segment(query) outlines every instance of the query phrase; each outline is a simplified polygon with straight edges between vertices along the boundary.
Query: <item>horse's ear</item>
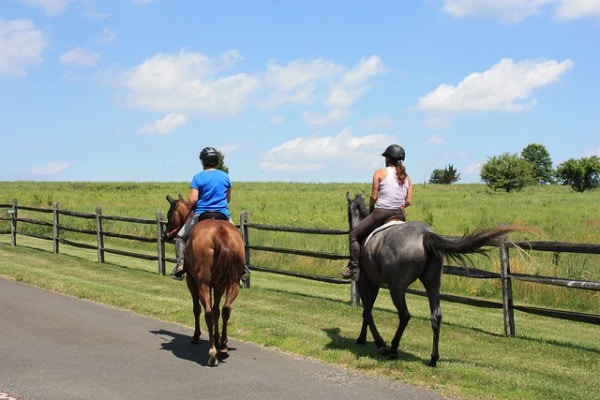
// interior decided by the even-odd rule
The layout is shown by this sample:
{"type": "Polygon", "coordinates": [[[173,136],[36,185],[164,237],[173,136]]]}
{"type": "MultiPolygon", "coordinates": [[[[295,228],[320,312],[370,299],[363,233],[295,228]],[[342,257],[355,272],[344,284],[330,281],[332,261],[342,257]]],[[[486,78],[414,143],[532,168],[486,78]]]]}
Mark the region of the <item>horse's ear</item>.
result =
{"type": "Polygon", "coordinates": [[[179,200],[183,200],[183,198],[181,194],[179,194],[179,200]]]}
{"type": "Polygon", "coordinates": [[[347,201],[350,202],[352,201],[352,199],[350,195],[350,193],[351,192],[347,191],[346,196],[347,201]]]}
{"type": "Polygon", "coordinates": [[[172,204],[172,203],[176,201],[169,195],[167,195],[166,198],[168,202],[172,204]]]}
{"type": "Polygon", "coordinates": [[[365,197],[365,193],[363,190],[360,195],[360,197],[364,202],[365,197]]]}

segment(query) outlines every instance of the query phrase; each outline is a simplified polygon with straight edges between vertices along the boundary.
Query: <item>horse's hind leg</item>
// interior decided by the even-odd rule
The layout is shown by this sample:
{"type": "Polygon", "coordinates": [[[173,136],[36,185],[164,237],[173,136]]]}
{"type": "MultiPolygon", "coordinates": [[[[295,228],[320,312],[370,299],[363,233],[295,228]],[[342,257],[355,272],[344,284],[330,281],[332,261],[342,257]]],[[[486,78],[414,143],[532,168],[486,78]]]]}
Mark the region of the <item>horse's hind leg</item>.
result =
{"type": "Polygon", "coordinates": [[[225,359],[229,357],[228,349],[227,345],[228,341],[228,322],[231,315],[232,309],[232,303],[236,298],[239,292],[240,287],[238,283],[235,283],[228,289],[226,298],[223,306],[222,313],[222,328],[219,348],[218,349],[218,354],[217,356],[221,359],[225,359]]]}
{"type": "Polygon", "coordinates": [[[218,361],[216,357],[217,353],[215,344],[214,325],[214,318],[211,301],[211,289],[209,285],[205,284],[199,284],[199,294],[200,300],[205,310],[205,320],[207,327],[209,338],[209,360],[208,364],[211,366],[218,366],[218,361]]]}
{"type": "Polygon", "coordinates": [[[442,266],[442,261],[440,260],[437,262],[433,262],[429,264],[425,274],[420,279],[426,290],[428,297],[431,315],[431,325],[433,333],[433,340],[431,358],[428,365],[435,368],[440,357],[439,352],[439,343],[442,318],[442,313],[440,303],[441,272],[442,266]]]}

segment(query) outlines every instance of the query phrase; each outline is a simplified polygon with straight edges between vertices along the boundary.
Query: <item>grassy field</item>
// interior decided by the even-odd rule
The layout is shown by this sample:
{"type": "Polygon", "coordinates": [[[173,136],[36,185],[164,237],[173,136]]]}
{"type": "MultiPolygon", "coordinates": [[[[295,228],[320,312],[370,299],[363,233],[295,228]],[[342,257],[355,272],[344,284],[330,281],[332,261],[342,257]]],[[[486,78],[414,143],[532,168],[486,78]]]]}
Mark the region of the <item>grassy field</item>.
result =
{"type": "MultiPolygon", "coordinates": [[[[314,282],[268,274],[254,272],[251,289],[243,289],[235,303],[230,328],[231,337],[341,365],[345,367],[434,390],[451,398],[472,399],[589,399],[591,394],[600,392],[600,346],[598,326],[557,320],[516,313],[517,338],[504,338],[501,310],[485,310],[443,302],[442,307],[444,315],[440,345],[441,359],[437,369],[427,367],[431,346],[431,332],[427,302],[423,298],[409,295],[407,300],[413,316],[401,343],[399,360],[388,361],[378,357],[370,337],[366,347],[354,344],[360,328],[361,309],[349,305],[348,287],[314,282]]],[[[188,326],[191,337],[193,321],[189,294],[183,284],[149,271],[145,262],[131,259],[121,259],[105,264],[95,262],[89,251],[70,249],[68,254],[54,255],[38,248],[38,239],[25,238],[17,248],[0,241],[0,277],[99,302],[188,326]]],[[[396,327],[397,319],[388,295],[383,291],[374,311],[374,316],[385,339],[390,340],[396,327]]],[[[229,362],[245,355],[236,351],[229,362]]]]}
{"type": "MultiPolygon", "coordinates": [[[[444,316],[440,347],[441,359],[438,369],[426,367],[431,349],[431,332],[427,303],[422,297],[408,296],[408,303],[413,317],[403,337],[400,360],[390,362],[379,358],[371,342],[363,347],[354,344],[360,327],[361,309],[349,305],[349,286],[332,285],[254,272],[250,289],[243,290],[234,306],[231,334],[236,339],[249,341],[432,389],[453,398],[474,399],[589,399],[591,393],[600,393],[600,331],[596,326],[516,313],[516,338],[504,338],[501,312],[442,302],[444,316]]],[[[94,251],[62,246],[60,255],[53,255],[51,242],[20,236],[17,247],[11,247],[8,235],[0,235],[0,277],[131,310],[138,313],[192,326],[191,306],[185,285],[157,274],[155,263],[110,255],[106,264],[97,264],[94,251]]],[[[541,233],[521,239],[600,243],[600,192],[575,193],[564,187],[555,186],[530,188],[518,193],[493,193],[481,185],[434,186],[417,184],[414,205],[408,211],[408,219],[425,221],[441,234],[460,235],[475,228],[503,223],[517,223],[537,228],[541,233]]],[[[167,211],[166,194],[188,196],[187,183],[70,183],[0,182],[0,203],[9,203],[16,197],[20,205],[49,207],[58,202],[63,209],[92,213],[100,205],[104,214],[154,219],[158,210],[167,211]]],[[[345,192],[369,191],[369,184],[234,183],[232,215],[248,210],[252,222],[296,226],[347,229],[345,192]]],[[[600,281],[600,268],[597,256],[575,257],[537,256],[510,259],[514,269],[524,272],[600,281]]],[[[598,295],[558,288],[541,289],[531,284],[516,288],[516,301],[531,304],[559,305],[563,309],[600,313],[600,299],[598,295]]],[[[330,238],[284,235],[274,238],[255,233],[252,239],[286,247],[346,252],[346,237],[330,238]]],[[[445,276],[442,291],[499,299],[496,285],[445,276]]],[[[398,321],[388,295],[384,290],[376,304],[374,316],[384,337],[390,341],[398,321]]],[[[263,261],[287,268],[314,268],[305,261],[263,256],[263,261]]],[[[319,265],[319,274],[335,275],[341,265],[319,265]]],[[[497,269],[492,257],[490,261],[476,259],[477,265],[488,263],[487,268],[497,269]]],[[[154,228],[149,227],[148,236],[155,235],[154,228]]]]}
{"type": "MultiPolygon", "coordinates": [[[[523,191],[511,193],[492,192],[483,184],[453,185],[420,185],[415,186],[414,205],[408,209],[408,219],[427,222],[436,232],[447,235],[460,235],[478,228],[502,224],[519,224],[534,228],[539,233],[513,237],[518,240],[524,239],[599,244],[600,240],[600,190],[578,193],[565,186],[526,187],[523,191]]],[[[188,183],[0,182],[0,203],[11,203],[15,197],[21,205],[51,208],[57,202],[62,209],[93,213],[99,205],[103,214],[154,219],[158,211],[167,212],[166,194],[188,196],[188,183]]],[[[242,209],[249,212],[251,222],[268,224],[348,230],[345,193],[369,192],[369,184],[322,184],[234,182],[231,210],[236,222],[242,209]]],[[[515,253],[511,257],[511,267],[513,272],[596,281],[600,281],[599,256],[537,252],[530,254],[515,253]]],[[[600,294],[522,282],[514,282],[515,302],[585,312],[599,313],[600,294]]],[[[289,234],[251,230],[251,244],[347,254],[347,240],[345,236],[289,234]]],[[[323,260],[264,252],[252,251],[252,264],[306,273],[336,277],[344,262],[323,260]]],[[[499,282],[445,276],[442,290],[447,293],[473,296],[498,300],[502,296],[499,282]]],[[[470,262],[478,268],[499,272],[498,254],[491,252],[491,257],[475,256],[470,262]]],[[[61,223],[83,224],[80,228],[95,229],[95,221],[62,217],[61,223]]],[[[155,226],[136,226],[136,231],[126,233],[151,237],[155,235],[155,226]]],[[[126,223],[107,222],[105,228],[112,231],[131,229],[126,223]]],[[[139,245],[134,250],[155,254],[155,245],[139,245]]],[[[108,238],[107,246],[115,248],[132,245],[108,238]]],[[[40,218],[40,214],[32,215],[22,212],[19,217],[40,218]]],[[[51,227],[40,228],[51,236],[51,227]]],[[[172,257],[173,247],[168,246],[167,250],[172,257]]],[[[0,229],[9,229],[5,221],[0,229]]],[[[156,270],[155,264],[149,263],[151,270],[156,270]]],[[[0,242],[10,240],[0,236],[0,242]]],[[[71,232],[63,235],[68,239],[71,232]]]]}

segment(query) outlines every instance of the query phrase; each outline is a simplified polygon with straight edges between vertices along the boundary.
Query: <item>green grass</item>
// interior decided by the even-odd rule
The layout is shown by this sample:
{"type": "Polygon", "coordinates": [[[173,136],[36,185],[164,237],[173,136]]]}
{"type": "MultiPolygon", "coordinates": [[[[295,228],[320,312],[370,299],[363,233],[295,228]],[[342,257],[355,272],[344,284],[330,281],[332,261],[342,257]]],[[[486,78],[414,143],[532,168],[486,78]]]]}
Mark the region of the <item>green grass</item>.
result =
{"type": "MultiPolygon", "coordinates": [[[[254,272],[251,289],[243,289],[235,303],[230,330],[231,337],[306,356],[395,380],[400,380],[431,389],[453,398],[474,399],[589,399],[591,394],[600,392],[600,347],[598,327],[516,313],[517,338],[507,338],[503,335],[501,310],[485,310],[442,302],[444,316],[440,346],[441,358],[438,368],[433,369],[426,366],[431,350],[431,332],[428,307],[424,298],[408,295],[408,303],[413,316],[401,343],[401,354],[399,360],[389,361],[379,358],[371,341],[361,347],[354,343],[360,327],[361,309],[349,304],[349,286],[334,285],[254,272]]],[[[193,320],[189,295],[184,284],[159,275],[148,262],[126,259],[104,264],[97,263],[88,251],[73,249],[67,254],[54,255],[38,248],[38,240],[26,238],[17,248],[0,242],[0,277],[131,310],[138,313],[187,325],[191,336],[193,320]]],[[[374,317],[385,339],[390,340],[396,327],[397,318],[387,292],[382,291],[374,312],[374,317]]]]}
{"type": "MultiPolygon", "coordinates": [[[[505,223],[525,225],[537,229],[540,233],[514,238],[523,239],[599,244],[600,240],[600,190],[577,193],[564,186],[529,187],[515,193],[493,192],[481,184],[455,185],[420,185],[415,186],[414,205],[408,209],[408,219],[425,221],[439,233],[447,235],[460,235],[477,228],[505,223]]],[[[155,219],[158,211],[167,212],[166,195],[189,194],[188,183],[155,183],[17,182],[0,182],[0,203],[8,204],[16,197],[21,205],[49,208],[59,202],[61,209],[92,213],[100,206],[104,215],[111,215],[155,219]]],[[[369,184],[323,184],[234,182],[231,210],[235,221],[243,209],[250,213],[250,222],[268,224],[348,230],[345,193],[369,192],[369,184]]],[[[598,255],[560,254],[536,252],[527,257],[510,252],[512,272],[596,281],[600,281],[600,264],[598,255]]],[[[596,292],[567,289],[514,281],[515,303],[594,313],[599,313],[600,295],[596,292]]],[[[250,244],[347,254],[347,240],[346,236],[312,235],[268,232],[251,229],[250,244]]],[[[336,277],[343,262],[322,260],[253,250],[251,262],[256,265],[327,276],[336,277]]],[[[499,284],[485,280],[466,279],[446,276],[443,283],[443,292],[498,300],[502,294],[499,284]]],[[[156,234],[154,225],[135,225],[135,231],[131,232],[131,225],[109,220],[104,227],[111,231],[152,237],[156,234]]],[[[130,248],[146,254],[155,254],[155,245],[128,242],[107,237],[105,245],[111,248],[130,248]]],[[[490,261],[484,257],[473,257],[473,264],[479,268],[499,272],[497,254],[492,251],[490,261]]],[[[95,229],[95,221],[63,216],[60,222],[80,228],[95,229]]],[[[52,221],[52,215],[22,211],[19,216],[52,221]]],[[[50,236],[52,227],[27,227],[50,236]]],[[[9,229],[8,221],[0,221],[0,230],[9,229]]],[[[75,240],[77,235],[68,231],[64,237],[75,240]]],[[[8,235],[2,235],[0,241],[9,243],[8,235]]],[[[83,238],[94,244],[95,236],[83,238]]],[[[69,252],[68,246],[61,246],[61,251],[69,252]]],[[[119,259],[113,255],[107,255],[108,260],[119,259]]],[[[173,248],[169,245],[167,250],[172,257],[173,248]]]]}

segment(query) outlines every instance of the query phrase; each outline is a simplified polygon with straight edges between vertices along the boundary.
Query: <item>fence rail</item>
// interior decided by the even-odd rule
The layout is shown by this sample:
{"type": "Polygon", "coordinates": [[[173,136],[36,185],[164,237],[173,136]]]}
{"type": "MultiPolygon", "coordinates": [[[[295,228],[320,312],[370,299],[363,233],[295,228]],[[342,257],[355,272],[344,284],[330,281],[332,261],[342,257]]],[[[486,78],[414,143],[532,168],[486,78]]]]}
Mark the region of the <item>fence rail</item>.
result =
{"type": "MultiPolygon", "coordinates": [[[[0,230],[0,234],[11,234],[11,245],[17,246],[17,235],[23,235],[53,242],[53,252],[58,255],[61,244],[98,251],[98,262],[104,263],[106,253],[130,257],[157,262],[158,274],[166,275],[166,262],[175,260],[166,257],[164,234],[167,224],[161,211],[157,212],[155,219],[148,219],[103,215],[101,208],[97,207],[94,214],[60,209],[58,202],[52,209],[36,207],[20,206],[15,198],[12,204],[0,204],[0,221],[10,221],[10,229],[0,230]],[[146,243],[156,243],[156,254],[142,254],[134,251],[105,247],[105,238],[115,238],[146,243]],[[108,231],[104,226],[105,221],[115,221],[133,225],[153,225],[157,228],[155,236],[142,236],[134,234],[108,231]],[[60,222],[61,216],[95,220],[95,229],[76,228],[60,222]],[[53,214],[52,222],[40,219],[19,217],[19,211],[26,211],[44,214],[53,214]],[[62,236],[67,232],[96,237],[95,243],[70,240],[62,236]],[[31,225],[52,228],[52,235],[42,234],[20,228],[24,225],[31,225]]],[[[502,302],[445,294],[440,295],[443,300],[479,307],[503,309],[505,335],[515,337],[514,311],[568,320],[600,325],[600,315],[534,307],[514,304],[513,300],[512,281],[517,280],[546,285],[560,286],[571,289],[600,291],[600,282],[578,280],[566,278],[542,276],[514,273],[510,271],[510,248],[506,245],[499,247],[501,272],[487,271],[472,267],[443,266],[443,273],[475,279],[499,279],[502,283],[502,302]]],[[[348,284],[350,288],[350,299],[353,304],[359,304],[355,283],[333,277],[294,272],[282,269],[253,265],[251,261],[251,251],[259,251],[294,255],[329,260],[347,260],[349,255],[336,253],[257,245],[252,243],[250,236],[251,230],[318,235],[347,235],[349,230],[324,229],[249,223],[249,212],[243,211],[240,216],[240,229],[244,238],[247,263],[252,270],[289,276],[334,284],[348,284]]],[[[545,242],[516,242],[514,246],[527,251],[542,251],[560,253],[600,254],[600,245],[592,244],[545,242]]],[[[425,291],[409,288],[408,293],[426,297],[425,291]]],[[[244,284],[250,288],[250,278],[244,284]]]]}

